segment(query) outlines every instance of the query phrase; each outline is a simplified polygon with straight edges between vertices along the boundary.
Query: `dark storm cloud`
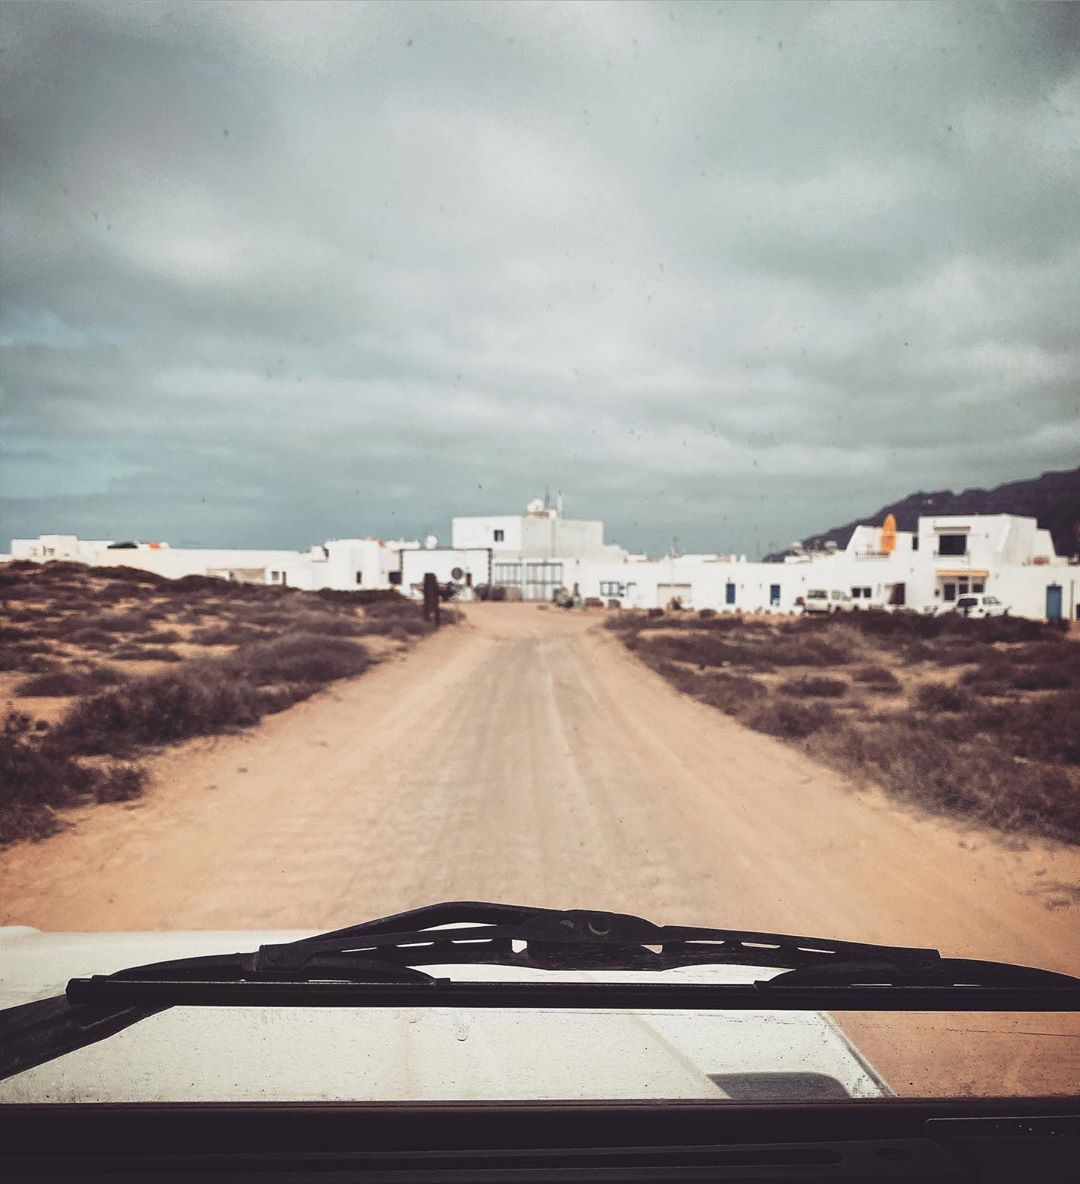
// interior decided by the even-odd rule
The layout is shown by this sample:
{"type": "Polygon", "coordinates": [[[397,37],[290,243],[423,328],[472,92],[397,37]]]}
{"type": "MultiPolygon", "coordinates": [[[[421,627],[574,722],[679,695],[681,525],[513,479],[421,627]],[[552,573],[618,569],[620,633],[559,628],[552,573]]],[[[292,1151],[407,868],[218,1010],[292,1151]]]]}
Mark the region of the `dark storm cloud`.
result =
{"type": "Polygon", "coordinates": [[[450,513],[511,511],[547,484],[568,491],[568,511],[607,518],[610,535],[633,546],[753,550],[851,517],[917,487],[983,485],[1077,463],[1080,247],[1077,231],[1080,11],[1075,5],[279,5],[5,5],[3,9],[3,511],[9,535],[56,531],[299,547],[335,534],[444,532],[450,513]]]}

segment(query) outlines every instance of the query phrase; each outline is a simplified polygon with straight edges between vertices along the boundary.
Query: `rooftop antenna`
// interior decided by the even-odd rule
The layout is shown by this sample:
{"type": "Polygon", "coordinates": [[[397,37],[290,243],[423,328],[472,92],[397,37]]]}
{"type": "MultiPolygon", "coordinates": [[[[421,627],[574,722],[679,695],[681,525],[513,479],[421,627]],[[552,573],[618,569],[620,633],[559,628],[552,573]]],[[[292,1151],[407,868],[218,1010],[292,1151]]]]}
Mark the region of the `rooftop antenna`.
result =
{"type": "Polygon", "coordinates": [[[561,519],[563,512],[563,495],[561,490],[557,494],[557,514],[561,519]]]}
{"type": "Polygon", "coordinates": [[[545,510],[550,509],[550,486],[546,484],[545,488],[544,505],[545,510]]]}

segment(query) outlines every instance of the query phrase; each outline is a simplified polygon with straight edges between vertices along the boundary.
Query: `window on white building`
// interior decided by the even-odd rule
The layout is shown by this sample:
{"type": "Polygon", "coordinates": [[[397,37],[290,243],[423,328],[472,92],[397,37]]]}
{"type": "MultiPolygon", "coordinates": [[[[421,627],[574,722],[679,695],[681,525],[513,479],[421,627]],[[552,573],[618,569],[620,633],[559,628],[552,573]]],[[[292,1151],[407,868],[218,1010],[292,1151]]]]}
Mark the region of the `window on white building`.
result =
{"type": "Polygon", "coordinates": [[[358,585],[362,584],[362,571],[355,571],[355,583],[358,585]]]}
{"type": "Polygon", "coordinates": [[[626,591],[626,586],[620,582],[614,581],[600,581],[599,592],[602,597],[616,597],[620,598],[624,596],[626,591]]]}
{"type": "Polygon", "coordinates": [[[500,542],[504,541],[504,529],[495,529],[493,533],[494,541],[496,542],[500,542]]]}
{"type": "Polygon", "coordinates": [[[983,593],[985,589],[985,582],[981,580],[972,581],[971,590],[974,593],[983,593]]]}
{"type": "Polygon", "coordinates": [[[942,534],[938,540],[938,555],[945,556],[961,556],[967,554],[967,534],[942,534]]]}
{"type": "Polygon", "coordinates": [[[276,570],[272,570],[270,574],[272,583],[278,583],[281,581],[281,577],[282,573],[276,570]]]}

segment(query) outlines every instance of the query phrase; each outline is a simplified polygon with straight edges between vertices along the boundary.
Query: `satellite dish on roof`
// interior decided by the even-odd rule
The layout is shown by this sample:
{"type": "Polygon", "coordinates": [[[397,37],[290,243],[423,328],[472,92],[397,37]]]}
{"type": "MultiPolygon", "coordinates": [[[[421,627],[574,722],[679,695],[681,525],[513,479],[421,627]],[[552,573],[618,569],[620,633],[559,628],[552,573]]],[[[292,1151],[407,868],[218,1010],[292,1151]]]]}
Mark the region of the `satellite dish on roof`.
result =
{"type": "Polygon", "coordinates": [[[425,539],[424,547],[429,550],[437,548],[438,543],[437,536],[430,534],[425,539]]]}

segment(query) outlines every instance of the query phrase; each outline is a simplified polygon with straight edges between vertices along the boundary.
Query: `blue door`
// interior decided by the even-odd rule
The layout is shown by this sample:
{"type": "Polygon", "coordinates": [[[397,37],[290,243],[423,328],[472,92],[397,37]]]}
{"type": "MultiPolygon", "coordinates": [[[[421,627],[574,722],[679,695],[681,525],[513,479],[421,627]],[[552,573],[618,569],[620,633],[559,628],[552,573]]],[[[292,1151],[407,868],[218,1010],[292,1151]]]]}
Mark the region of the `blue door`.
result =
{"type": "Polygon", "coordinates": [[[781,599],[781,586],[778,584],[772,584],[770,587],[770,606],[779,606],[781,599]]]}
{"type": "Polygon", "coordinates": [[[725,590],[725,603],[730,605],[735,603],[736,597],[736,585],[732,582],[727,582],[725,590]]]}
{"type": "Polygon", "coordinates": [[[1060,620],[1062,617],[1062,587],[1056,584],[1047,586],[1046,593],[1046,617],[1050,620],[1060,620]]]}

